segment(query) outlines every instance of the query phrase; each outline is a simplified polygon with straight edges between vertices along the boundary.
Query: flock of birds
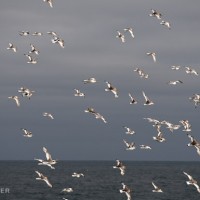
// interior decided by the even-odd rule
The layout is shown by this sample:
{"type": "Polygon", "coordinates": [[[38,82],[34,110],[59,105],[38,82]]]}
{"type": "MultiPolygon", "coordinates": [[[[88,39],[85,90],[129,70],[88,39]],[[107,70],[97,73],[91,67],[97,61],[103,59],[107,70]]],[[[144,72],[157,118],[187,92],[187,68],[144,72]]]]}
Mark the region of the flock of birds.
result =
{"type": "MultiPolygon", "coordinates": [[[[155,141],[161,143],[166,141],[166,139],[161,128],[163,127],[172,132],[173,132],[183,127],[182,131],[186,132],[187,136],[190,141],[187,146],[191,146],[195,148],[198,155],[200,156],[200,143],[190,134],[191,130],[191,125],[188,120],[184,119],[179,121],[179,124],[174,124],[170,122],[165,120],[161,120],[150,118],[143,118],[153,125],[155,129],[157,134],[151,138],[155,141]]],[[[46,159],[41,159],[35,158],[36,161],[38,161],[38,165],[43,165],[55,170],[55,164],[57,164],[57,160],[52,159],[51,155],[48,151],[46,147],[43,147],[43,151],[45,154],[46,159]]],[[[40,55],[40,51],[32,44],[30,44],[30,52],[24,54],[28,59],[27,64],[34,64],[38,63],[37,59],[34,56],[40,55]]],[[[166,26],[170,31],[171,27],[169,22],[162,19],[162,14],[156,10],[152,9],[149,15],[150,17],[154,17],[160,20],[160,24],[166,26]]],[[[54,44],[58,44],[62,48],[64,48],[64,41],[55,31],[50,31],[46,33],[52,36],[51,41],[54,44]]],[[[134,40],[135,36],[133,32],[133,28],[130,27],[123,29],[124,33],[120,32],[118,29],[116,38],[120,39],[123,44],[125,41],[125,33],[129,33],[134,40]]],[[[88,107],[84,112],[91,114],[96,119],[100,119],[102,122],[107,123],[107,121],[104,116],[91,107],[88,107]]],[[[21,95],[23,97],[30,99],[35,92],[34,90],[25,87],[21,87],[18,91],[21,95]]],[[[106,86],[105,91],[113,94],[115,98],[119,97],[118,89],[109,82],[105,81],[106,86]]],[[[187,74],[198,76],[198,72],[194,69],[190,67],[172,66],[171,67],[172,70],[177,70],[184,69],[187,74]]],[[[200,194],[200,188],[196,180],[192,176],[185,172],[182,173],[188,177],[188,179],[185,184],[194,186],[200,194]]],[[[132,199],[131,195],[132,191],[125,183],[122,183],[122,188],[118,190],[121,193],[125,193],[127,200],[131,200],[132,199]]],[[[53,187],[47,176],[38,171],[34,171],[37,175],[36,180],[44,181],[49,187],[53,187]]],[[[124,176],[126,171],[126,167],[120,160],[116,160],[116,165],[113,166],[114,169],[119,169],[121,175],[124,176]]],[[[124,139],[123,140],[126,150],[134,151],[138,147],[134,142],[130,142],[124,139]]],[[[154,103],[149,96],[147,96],[146,92],[142,91],[144,99],[143,105],[148,106],[154,105],[154,103]]],[[[138,73],[140,77],[145,79],[150,78],[148,74],[144,72],[144,70],[139,68],[135,68],[134,72],[138,73]]],[[[195,105],[196,108],[200,103],[200,94],[195,94],[189,98],[195,105]]],[[[19,34],[21,36],[26,36],[30,35],[37,36],[41,36],[44,34],[41,32],[35,32],[31,34],[29,31],[20,31],[19,34]]],[[[78,89],[74,89],[74,97],[86,97],[85,93],[78,89]]],[[[18,95],[14,95],[7,98],[14,100],[16,104],[16,106],[20,107],[20,98],[18,95]]],[[[20,128],[23,132],[23,136],[30,138],[33,136],[32,132],[24,128],[20,128]]],[[[85,84],[94,84],[97,82],[96,78],[92,77],[82,81],[85,84]]],[[[159,187],[152,181],[152,185],[153,187],[152,192],[161,193],[164,191],[159,187]]],[[[13,51],[15,54],[18,50],[14,43],[9,43],[7,49],[13,51]]],[[[138,102],[134,96],[130,93],[128,93],[130,100],[130,104],[133,105],[137,104],[138,102]]],[[[123,126],[126,131],[125,133],[129,135],[134,135],[136,132],[129,127],[123,126]]],[[[167,84],[172,85],[181,84],[184,82],[180,80],[170,80],[167,84]]],[[[150,150],[153,148],[146,144],[140,144],[138,148],[146,150],[150,150]]],[[[41,113],[43,116],[53,120],[54,118],[53,114],[46,112],[41,113]]],[[[146,55],[151,56],[154,62],[156,62],[156,52],[147,52],[146,55]]],[[[71,176],[77,178],[84,177],[83,173],[74,172],[71,176]]],[[[60,192],[67,193],[73,192],[73,188],[63,188],[60,192]]],[[[53,0],[42,0],[45,2],[53,9],[53,0]]]]}

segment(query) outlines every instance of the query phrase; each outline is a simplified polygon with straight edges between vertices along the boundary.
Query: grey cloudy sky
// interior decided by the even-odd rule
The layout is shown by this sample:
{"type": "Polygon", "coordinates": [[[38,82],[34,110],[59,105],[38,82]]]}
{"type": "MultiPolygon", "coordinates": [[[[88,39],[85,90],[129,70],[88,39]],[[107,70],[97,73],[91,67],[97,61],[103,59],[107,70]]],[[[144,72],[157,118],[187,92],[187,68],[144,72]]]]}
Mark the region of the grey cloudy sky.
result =
{"type": "Polygon", "coordinates": [[[0,8],[0,22],[1,26],[0,49],[1,62],[0,67],[0,116],[1,126],[0,159],[25,159],[30,160],[44,157],[42,150],[43,145],[49,150],[54,158],[61,160],[77,160],[81,159],[92,160],[107,160],[111,159],[132,160],[193,160],[198,161],[199,157],[194,148],[187,147],[189,140],[181,128],[173,133],[163,128],[164,135],[167,141],[163,143],[157,143],[151,138],[158,132],[143,117],[150,117],[160,120],[167,120],[177,125],[181,119],[188,119],[192,126],[192,135],[200,141],[199,128],[199,118],[200,108],[195,109],[193,103],[188,100],[195,93],[199,93],[200,80],[198,76],[188,75],[184,70],[174,71],[170,69],[171,65],[191,66],[200,72],[199,66],[200,60],[199,52],[200,18],[200,1],[173,0],[163,1],[150,0],[122,1],[111,0],[107,1],[81,0],[55,0],[52,9],[42,0],[33,1],[18,0],[18,3],[10,0],[2,0],[0,8]],[[17,91],[22,85],[36,91],[30,100],[20,97],[21,105],[19,108],[7,97],[13,95],[20,95],[17,91]],[[27,64],[27,59],[23,54],[30,51],[30,43],[34,44],[40,51],[37,65],[27,64]],[[123,45],[116,36],[116,30],[121,30],[132,26],[135,36],[134,40],[126,33],[126,41],[123,45]],[[163,15],[163,19],[171,23],[171,31],[159,24],[159,20],[149,16],[152,8],[160,11],[163,15]],[[51,36],[46,34],[47,31],[56,31],[65,41],[65,49],[51,43],[51,36]],[[84,112],[86,108],[92,106],[108,120],[107,125],[84,112]],[[115,99],[113,95],[104,91],[106,87],[105,80],[110,82],[119,89],[119,98],[115,99]],[[18,31],[27,31],[32,32],[39,31],[45,33],[41,37],[33,36],[21,37],[18,31]],[[137,65],[150,75],[147,80],[142,79],[133,70],[137,65]],[[137,147],[135,151],[126,151],[123,139],[135,142],[137,147]],[[156,103],[152,106],[144,106],[143,91],[156,103]],[[33,132],[33,138],[24,138],[20,128],[25,128],[33,132]],[[95,77],[98,82],[92,85],[84,85],[82,81],[90,77],[95,77]],[[86,95],[85,99],[74,96],[74,87],[82,90],[86,95]],[[138,101],[137,105],[130,106],[128,92],[133,94],[138,101]],[[17,54],[7,50],[9,41],[13,43],[18,47],[17,54]],[[153,63],[152,59],[145,54],[150,51],[155,51],[157,55],[157,62],[153,63]],[[50,112],[55,116],[55,120],[48,120],[41,115],[45,111],[50,112]],[[131,136],[125,134],[125,129],[121,126],[127,126],[135,130],[136,134],[131,136]],[[181,79],[183,84],[172,86],[167,85],[167,81],[181,79]],[[152,151],[143,151],[139,149],[139,144],[147,144],[152,147],[152,151]]]}

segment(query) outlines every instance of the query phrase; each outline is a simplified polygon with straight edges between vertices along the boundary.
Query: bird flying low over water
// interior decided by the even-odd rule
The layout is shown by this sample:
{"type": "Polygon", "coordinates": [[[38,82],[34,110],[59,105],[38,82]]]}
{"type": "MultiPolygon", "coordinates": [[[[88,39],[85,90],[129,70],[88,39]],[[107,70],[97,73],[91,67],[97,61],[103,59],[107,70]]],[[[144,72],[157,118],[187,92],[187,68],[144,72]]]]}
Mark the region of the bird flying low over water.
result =
{"type": "Polygon", "coordinates": [[[134,71],[138,73],[141,78],[145,78],[146,79],[150,76],[141,69],[136,67],[134,70],[134,71]]]}
{"type": "Polygon", "coordinates": [[[127,197],[127,200],[131,200],[131,191],[129,187],[123,183],[121,183],[122,185],[122,189],[118,190],[121,192],[119,193],[125,193],[127,197]]]}
{"type": "Polygon", "coordinates": [[[186,181],[187,185],[192,185],[196,188],[199,193],[200,193],[200,188],[197,182],[192,176],[185,172],[183,172],[188,178],[190,180],[186,181]]]}
{"type": "Polygon", "coordinates": [[[153,181],[152,184],[154,188],[152,191],[153,192],[163,193],[162,188],[161,190],[158,186],[157,187],[153,181]]]}
{"type": "Polygon", "coordinates": [[[37,176],[36,180],[41,180],[45,182],[46,182],[47,185],[52,188],[52,184],[49,182],[48,178],[38,171],[34,171],[37,173],[38,177],[37,176]]]}
{"type": "Polygon", "coordinates": [[[184,128],[183,131],[190,132],[191,130],[191,125],[188,120],[182,120],[178,121],[183,125],[184,128]]]}
{"type": "Polygon", "coordinates": [[[107,81],[104,82],[107,84],[107,89],[106,87],[105,91],[110,91],[114,94],[115,98],[118,98],[118,92],[117,88],[111,85],[112,84],[107,81]]]}
{"type": "Polygon", "coordinates": [[[166,140],[163,136],[162,132],[158,129],[158,133],[157,136],[153,136],[153,140],[157,141],[158,142],[164,142],[166,140]]]}
{"type": "Polygon", "coordinates": [[[125,168],[126,170],[125,164],[124,166],[120,160],[116,160],[116,164],[117,165],[113,166],[113,168],[118,169],[120,170],[120,174],[123,175],[125,174],[125,168]]]}
{"type": "Polygon", "coordinates": [[[44,34],[41,32],[35,32],[31,34],[34,36],[42,36],[44,34]]]}
{"type": "Polygon", "coordinates": [[[17,96],[10,96],[7,98],[12,99],[16,102],[16,104],[19,108],[20,104],[19,97],[17,96]]]}
{"type": "Polygon", "coordinates": [[[196,109],[197,107],[200,103],[200,94],[193,94],[193,96],[188,98],[190,99],[189,100],[194,102],[195,106],[196,109]]]}
{"type": "Polygon", "coordinates": [[[172,70],[177,70],[181,69],[181,66],[177,65],[174,65],[172,66],[171,67],[172,70]]]}
{"type": "Polygon", "coordinates": [[[83,177],[84,177],[84,174],[82,173],[73,172],[72,177],[78,178],[83,177]]]}
{"type": "Polygon", "coordinates": [[[39,161],[38,165],[44,165],[48,166],[52,169],[54,169],[56,168],[51,165],[55,165],[57,162],[57,161],[52,159],[51,155],[45,147],[43,147],[43,150],[45,154],[46,158],[46,160],[38,159],[34,159],[38,161],[39,161]]]}
{"type": "Polygon", "coordinates": [[[199,75],[197,71],[194,69],[190,67],[185,67],[185,72],[188,74],[193,74],[197,76],[199,75]]]}
{"type": "Polygon", "coordinates": [[[18,90],[19,94],[20,92],[23,97],[27,97],[29,100],[35,91],[29,89],[25,87],[22,87],[18,90]]]}
{"type": "Polygon", "coordinates": [[[60,192],[65,192],[69,193],[73,192],[73,190],[70,186],[69,188],[65,188],[60,192]]]}
{"type": "Polygon", "coordinates": [[[15,45],[11,43],[9,43],[9,47],[7,47],[8,50],[12,50],[13,52],[17,52],[17,47],[13,46],[15,45]]]}

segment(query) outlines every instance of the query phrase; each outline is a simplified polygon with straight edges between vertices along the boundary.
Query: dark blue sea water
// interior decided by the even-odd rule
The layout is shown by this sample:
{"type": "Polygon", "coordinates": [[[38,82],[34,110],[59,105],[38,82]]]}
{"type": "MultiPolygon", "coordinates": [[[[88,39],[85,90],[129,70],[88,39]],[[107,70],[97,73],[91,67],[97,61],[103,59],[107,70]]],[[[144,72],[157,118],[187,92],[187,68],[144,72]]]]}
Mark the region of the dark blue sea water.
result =
{"type": "Polygon", "coordinates": [[[57,200],[65,198],[73,200],[127,200],[125,194],[121,194],[118,190],[122,188],[121,183],[123,182],[131,188],[132,192],[132,199],[137,200],[200,200],[200,195],[194,187],[186,185],[187,177],[182,173],[184,171],[190,174],[200,183],[200,162],[139,162],[123,161],[123,164],[126,165],[126,174],[122,177],[117,169],[113,169],[112,166],[115,165],[115,161],[60,161],[55,165],[56,169],[53,170],[45,166],[38,166],[37,162],[29,161],[0,161],[0,200],[57,200]],[[36,175],[35,170],[37,170],[48,177],[53,186],[52,188],[48,187],[45,182],[36,180],[37,175],[36,175]],[[153,180],[165,193],[152,193],[153,188],[151,184],[153,180]],[[84,173],[85,177],[78,178],[74,178],[70,175],[74,172],[80,172],[84,173]],[[61,192],[62,189],[67,187],[73,187],[74,192],[65,194],[61,192]],[[9,193],[4,193],[3,188],[9,188],[9,193]]]}

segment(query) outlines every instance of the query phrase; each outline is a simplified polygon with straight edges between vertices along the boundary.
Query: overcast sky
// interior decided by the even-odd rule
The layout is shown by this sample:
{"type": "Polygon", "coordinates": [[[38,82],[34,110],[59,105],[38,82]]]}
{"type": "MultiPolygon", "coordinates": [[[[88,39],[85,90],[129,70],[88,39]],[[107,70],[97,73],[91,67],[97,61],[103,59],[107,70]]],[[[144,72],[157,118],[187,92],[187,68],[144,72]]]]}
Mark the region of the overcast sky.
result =
{"type": "Polygon", "coordinates": [[[192,126],[192,135],[200,141],[199,126],[200,107],[195,108],[193,103],[188,100],[195,93],[200,93],[200,76],[186,74],[184,69],[177,71],[171,69],[172,65],[190,66],[200,72],[199,64],[200,60],[200,24],[200,1],[174,0],[163,1],[149,0],[124,1],[108,0],[95,1],[91,0],[54,0],[52,9],[42,0],[31,1],[23,0],[14,1],[10,0],[2,0],[0,8],[0,22],[1,26],[0,49],[1,62],[0,67],[0,116],[1,126],[0,159],[31,160],[35,158],[44,158],[42,147],[46,147],[55,159],[62,160],[111,160],[115,159],[126,160],[172,160],[199,161],[200,158],[193,147],[187,147],[189,140],[182,127],[172,133],[164,127],[161,128],[166,139],[164,143],[158,143],[151,138],[157,134],[156,128],[142,118],[149,117],[178,124],[181,119],[188,119],[192,126]],[[38,64],[28,64],[24,53],[30,52],[30,43],[34,44],[40,52],[38,56],[32,55],[38,59],[38,64]],[[149,16],[151,9],[155,9],[162,13],[163,19],[171,23],[171,30],[160,24],[161,20],[149,16]],[[65,49],[58,45],[51,43],[51,36],[46,33],[54,30],[65,42],[65,49]],[[126,42],[122,43],[116,36],[118,30],[124,33],[123,29],[132,26],[135,38],[131,38],[130,34],[125,33],[126,42]],[[106,124],[83,111],[91,106],[98,112],[104,116],[108,123],[106,124]],[[113,94],[105,91],[106,85],[104,81],[110,81],[119,91],[119,98],[114,98],[113,94]],[[17,90],[23,86],[35,91],[30,100],[21,96],[17,90]],[[133,70],[136,66],[141,68],[150,75],[148,79],[143,79],[133,70]],[[136,142],[136,149],[132,151],[127,151],[123,139],[136,142]],[[144,106],[143,90],[153,100],[155,104],[151,106],[144,106]],[[20,36],[19,31],[30,31],[31,35],[35,31],[43,32],[43,36],[20,36]],[[21,128],[25,128],[33,132],[33,138],[24,138],[21,128]],[[7,98],[13,95],[18,95],[22,104],[18,108],[14,101],[7,98]],[[83,84],[83,80],[94,76],[98,81],[94,84],[83,84]],[[6,49],[10,41],[19,48],[16,53],[6,49]],[[85,98],[74,96],[74,88],[79,89],[86,94],[85,98]],[[131,127],[137,133],[134,135],[127,135],[123,126],[131,127]],[[135,105],[129,104],[129,91],[139,102],[135,105]],[[156,52],[157,58],[156,64],[146,53],[152,51],[156,52]],[[171,80],[180,80],[184,83],[172,86],[165,83],[171,80]],[[45,111],[53,114],[55,119],[51,120],[42,116],[45,111]],[[152,150],[142,150],[138,147],[142,144],[150,145],[152,150]]]}

